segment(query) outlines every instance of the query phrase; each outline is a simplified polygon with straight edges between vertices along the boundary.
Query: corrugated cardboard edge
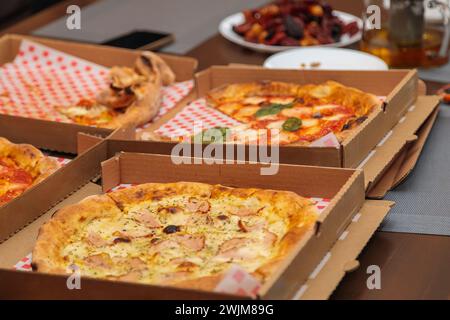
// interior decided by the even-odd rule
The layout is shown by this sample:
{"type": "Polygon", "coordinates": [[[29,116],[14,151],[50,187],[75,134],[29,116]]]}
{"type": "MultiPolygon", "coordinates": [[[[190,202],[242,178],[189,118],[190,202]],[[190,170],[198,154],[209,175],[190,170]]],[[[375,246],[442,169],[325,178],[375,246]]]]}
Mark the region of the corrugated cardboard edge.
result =
{"type": "Polygon", "coordinates": [[[367,195],[370,199],[383,199],[387,192],[391,190],[403,182],[413,170],[419,158],[439,112],[439,108],[436,108],[419,129],[416,134],[417,138],[413,141],[406,144],[406,145],[398,155],[382,177],[380,179],[373,187],[367,195]]]}
{"type": "Polygon", "coordinates": [[[364,169],[366,180],[366,189],[369,198],[381,199],[387,191],[394,187],[398,181],[406,177],[414,166],[418,158],[437,115],[439,103],[439,98],[436,96],[422,96],[417,99],[414,109],[406,114],[403,121],[395,126],[371,153],[361,165],[364,169]],[[408,160],[403,152],[407,150],[411,150],[408,160]],[[420,139],[415,135],[420,133],[420,139]],[[401,167],[401,172],[397,172],[401,167]]]}
{"type": "Polygon", "coordinates": [[[359,265],[357,258],[387,214],[394,203],[387,201],[381,201],[367,200],[359,213],[359,218],[348,227],[344,236],[337,241],[312,274],[309,279],[299,290],[293,299],[310,300],[324,300],[329,298],[344,277],[346,273],[355,270],[359,265]]]}
{"type": "Polygon", "coordinates": [[[351,204],[352,201],[358,201],[365,198],[362,186],[363,182],[363,175],[359,170],[355,172],[335,196],[325,211],[319,216],[314,237],[300,245],[301,250],[292,251],[285,259],[278,270],[264,285],[261,289],[261,295],[262,299],[288,299],[292,293],[296,291],[295,285],[290,279],[297,278],[301,276],[300,280],[306,281],[308,274],[304,272],[305,265],[308,270],[313,270],[314,266],[323,258],[317,248],[324,252],[331,248],[336,240],[338,235],[347,227],[353,217],[361,208],[365,201],[359,202],[357,206],[351,204]],[[306,265],[305,257],[308,259],[308,265],[306,265]]]}
{"type": "Polygon", "coordinates": [[[416,70],[401,70],[407,73],[388,95],[382,105],[382,112],[376,114],[374,113],[370,114],[368,119],[361,125],[342,143],[343,149],[343,167],[356,167],[377,144],[382,139],[384,135],[392,129],[407,111],[410,106],[414,104],[418,96],[418,76],[416,70]]]}

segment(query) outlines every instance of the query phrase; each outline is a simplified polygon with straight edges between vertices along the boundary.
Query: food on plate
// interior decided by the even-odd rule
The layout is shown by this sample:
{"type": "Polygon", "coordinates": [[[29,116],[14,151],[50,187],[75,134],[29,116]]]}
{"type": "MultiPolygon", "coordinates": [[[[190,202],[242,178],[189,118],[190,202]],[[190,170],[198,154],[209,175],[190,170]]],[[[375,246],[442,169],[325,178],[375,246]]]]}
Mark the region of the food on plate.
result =
{"type": "Polygon", "coordinates": [[[107,279],[210,290],[214,289],[232,264],[237,264],[262,282],[270,277],[282,261],[308,230],[312,229],[317,217],[313,202],[292,192],[256,189],[231,188],[223,186],[189,182],[165,183],[154,183],[144,184],[101,195],[89,197],[77,204],[61,209],[41,228],[33,253],[33,267],[35,271],[63,274],[69,272],[68,267],[75,265],[81,270],[81,275],[107,279]]]}
{"type": "Polygon", "coordinates": [[[57,161],[47,157],[40,151],[31,145],[25,144],[14,144],[4,138],[0,137],[0,206],[1,206],[20,195],[27,189],[41,181],[50,175],[59,167],[57,161]]]}
{"type": "Polygon", "coordinates": [[[231,134],[227,137],[234,141],[239,138],[239,134],[242,130],[251,129],[265,131],[272,141],[276,133],[280,144],[287,144],[308,145],[312,142],[330,133],[334,133],[340,143],[354,130],[367,119],[370,114],[376,107],[381,105],[381,101],[375,96],[333,81],[328,81],[321,84],[311,84],[303,85],[291,83],[268,81],[249,83],[227,84],[210,91],[206,97],[208,105],[217,109],[228,116],[242,123],[238,130],[231,128],[231,134]],[[273,130],[269,129],[278,129],[278,133],[273,130]]]}
{"type": "Polygon", "coordinates": [[[323,1],[313,0],[304,0],[300,1],[288,0],[278,0],[262,7],[256,9],[243,11],[245,21],[241,24],[233,27],[234,32],[243,37],[246,41],[268,45],[279,46],[306,46],[330,44],[335,43],[340,41],[342,36],[347,34],[352,36],[360,31],[356,21],[347,24],[335,15],[330,5],[323,1]]]}
{"type": "Polygon", "coordinates": [[[114,66],[110,69],[109,78],[109,87],[103,91],[99,93],[96,99],[82,99],[76,105],[68,106],[55,106],[58,111],[76,123],[84,125],[94,126],[113,129],[129,124],[140,125],[148,122],[156,116],[159,110],[161,101],[161,86],[172,84],[175,80],[175,76],[171,69],[160,57],[153,53],[146,51],[141,54],[136,60],[134,68],[114,66]]]}

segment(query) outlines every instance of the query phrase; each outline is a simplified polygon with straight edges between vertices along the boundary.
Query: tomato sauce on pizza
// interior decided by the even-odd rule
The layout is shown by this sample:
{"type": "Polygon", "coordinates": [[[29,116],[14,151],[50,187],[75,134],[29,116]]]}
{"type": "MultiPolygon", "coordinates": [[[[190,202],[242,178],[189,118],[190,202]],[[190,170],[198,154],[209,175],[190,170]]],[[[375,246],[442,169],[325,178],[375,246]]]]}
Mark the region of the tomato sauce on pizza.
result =
{"type": "Polygon", "coordinates": [[[23,169],[17,166],[11,159],[5,158],[0,158],[0,206],[16,197],[25,191],[29,187],[32,185],[34,179],[30,173],[23,169]]]}
{"type": "Polygon", "coordinates": [[[306,145],[330,133],[334,133],[340,142],[354,129],[368,118],[368,116],[381,102],[377,97],[354,88],[347,87],[336,82],[330,81],[320,84],[312,84],[304,85],[289,83],[266,81],[226,85],[213,90],[206,96],[208,104],[243,124],[245,129],[278,130],[279,144],[299,144],[306,145]]]}
{"type": "Polygon", "coordinates": [[[54,172],[59,166],[56,160],[45,156],[39,149],[27,144],[15,144],[0,136],[0,207],[23,193],[29,188],[38,183],[54,172]]]}

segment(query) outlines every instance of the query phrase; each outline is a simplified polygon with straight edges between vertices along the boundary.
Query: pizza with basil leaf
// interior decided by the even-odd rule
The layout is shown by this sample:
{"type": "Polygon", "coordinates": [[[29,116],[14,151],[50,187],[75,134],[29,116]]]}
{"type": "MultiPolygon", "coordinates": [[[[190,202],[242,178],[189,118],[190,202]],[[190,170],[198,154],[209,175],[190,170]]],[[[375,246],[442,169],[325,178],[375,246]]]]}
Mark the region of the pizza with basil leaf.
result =
{"type": "Polygon", "coordinates": [[[314,141],[330,133],[334,133],[340,142],[368,118],[372,111],[381,105],[381,101],[375,95],[363,92],[357,89],[345,86],[337,82],[330,81],[320,84],[310,84],[304,85],[291,83],[268,81],[232,84],[222,86],[209,92],[206,98],[208,105],[244,124],[238,128],[229,128],[235,133],[232,137],[239,135],[238,131],[249,129],[270,131],[270,136],[276,134],[280,144],[286,144],[308,145],[314,141]]]}

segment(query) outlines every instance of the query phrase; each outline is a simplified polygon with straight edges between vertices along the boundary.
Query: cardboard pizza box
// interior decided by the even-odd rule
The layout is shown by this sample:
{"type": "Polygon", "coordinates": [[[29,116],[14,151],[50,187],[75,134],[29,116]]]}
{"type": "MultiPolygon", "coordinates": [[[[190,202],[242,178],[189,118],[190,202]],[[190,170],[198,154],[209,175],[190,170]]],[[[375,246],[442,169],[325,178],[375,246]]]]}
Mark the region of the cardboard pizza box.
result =
{"type": "MultiPolygon", "coordinates": [[[[94,160],[99,157],[95,149],[91,153],[80,155],[54,172],[54,173],[39,183],[26,190],[24,193],[0,207],[0,242],[4,240],[31,222],[44,212],[67,197],[72,193],[83,186],[90,181],[96,178],[99,174],[100,165],[94,160]]],[[[15,143],[19,143],[10,136],[3,136],[15,143]]],[[[27,143],[29,141],[19,141],[23,142],[27,143]]]]}
{"type": "MultiPolygon", "coordinates": [[[[48,150],[72,153],[76,153],[77,147],[77,133],[82,132],[104,138],[113,132],[112,130],[99,128],[32,118],[28,118],[24,115],[17,116],[0,114],[0,137],[4,132],[13,131],[17,141],[25,140],[33,142],[34,145],[48,150]]],[[[106,46],[45,38],[12,34],[8,34],[0,37],[0,65],[13,61],[17,54],[22,40],[27,39],[100,65],[108,67],[117,65],[122,66],[133,66],[134,61],[138,56],[141,51],[118,48],[106,46]]],[[[193,79],[194,73],[197,66],[197,62],[194,58],[163,54],[159,54],[169,65],[175,73],[177,81],[185,81],[193,79]]],[[[179,103],[185,104],[182,99],[179,103]]]]}
{"type": "MultiPolygon", "coordinates": [[[[262,287],[258,299],[270,299],[327,298],[332,292],[364,246],[393,203],[382,201],[366,201],[363,174],[360,170],[289,165],[281,165],[278,174],[273,176],[260,176],[260,169],[267,165],[252,163],[229,165],[175,165],[170,157],[162,155],[120,152],[127,149],[124,144],[116,145],[114,141],[104,140],[82,154],[61,172],[58,178],[65,181],[64,192],[59,192],[59,201],[57,205],[37,194],[34,201],[41,199],[45,203],[34,210],[24,212],[32,222],[19,230],[0,245],[0,298],[54,298],[63,299],[78,298],[93,299],[98,298],[173,299],[199,299],[240,298],[234,294],[230,294],[177,289],[166,287],[104,281],[93,279],[82,279],[82,290],[67,290],[66,277],[12,270],[13,266],[31,252],[40,226],[60,207],[77,202],[85,196],[102,193],[101,187],[89,182],[80,188],[79,182],[83,179],[89,180],[102,165],[102,189],[106,190],[121,183],[164,182],[183,180],[225,184],[231,186],[268,188],[294,191],[304,196],[322,197],[332,199],[321,214],[314,228],[303,238],[273,278],[262,287]],[[311,279],[323,279],[326,284],[310,284],[311,279]],[[321,261],[333,251],[326,264],[321,261]],[[347,241],[337,240],[345,233],[347,241]],[[351,221],[366,221],[360,224],[351,221]],[[335,249],[338,242],[340,250],[335,249]]],[[[53,193],[61,186],[62,181],[53,181],[53,193]]],[[[0,230],[0,239],[11,235],[0,230]]],[[[22,208],[16,208],[19,213],[22,208]]]]}
{"type": "MultiPolygon", "coordinates": [[[[368,198],[381,199],[390,190],[406,178],[413,168],[418,158],[436,118],[439,108],[439,98],[435,96],[419,96],[413,106],[409,107],[404,115],[397,123],[392,130],[387,131],[379,142],[356,167],[365,171],[365,186],[368,198]]],[[[176,144],[151,141],[141,141],[135,140],[135,128],[124,128],[113,133],[108,139],[119,149],[126,145],[129,151],[160,154],[171,154],[176,144]]],[[[80,152],[100,141],[98,138],[81,134],[79,140],[80,152]]],[[[283,153],[283,149],[280,149],[280,163],[301,163],[294,153],[283,153]]],[[[248,147],[245,152],[248,154],[248,147]]]]}
{"type": "Polygon", "coordinates": [[[439,98],[436,96],[424,96],[418,98],[415,105],[411,107],[407,113],[393,129],[389,131],[379,144],[374,148],[358,167],[364,169],[366,179],[367,197],[374,199],[382,199],[388,191],[393,189],[405,179],[413,169],[418,159],[436,119],[439,109],[439,98]]]}
{"type": "MultiPolygon", "coordinates": [[[[281,81],[299,83],[321,83],[331,79],[349,86],[383,97],[383,105],[377,110],[344,141],[340,147],[321,147],[287,146],[281,147],[281,155],[284,163],[290,163],[321,166],[355,168],[361,162],[383,137],[403,116],[407,110],[417,99],[419,87],[416,70],[362,71],[301,70],[282,70],[268,69],[252,66],[214,66],[196,74],[196,98],[204,97],[208,91],[224,84],[265,80],[281,81]]],[[[186,106],[180,105],[147,127],[144,132],[152,133],[168,122],[186,106]]],[[[153,139],[141,132],[138,137],[153,139]]]]}

